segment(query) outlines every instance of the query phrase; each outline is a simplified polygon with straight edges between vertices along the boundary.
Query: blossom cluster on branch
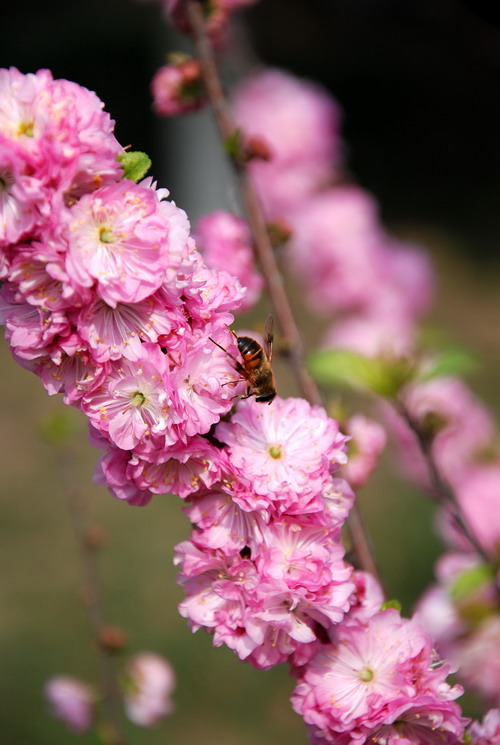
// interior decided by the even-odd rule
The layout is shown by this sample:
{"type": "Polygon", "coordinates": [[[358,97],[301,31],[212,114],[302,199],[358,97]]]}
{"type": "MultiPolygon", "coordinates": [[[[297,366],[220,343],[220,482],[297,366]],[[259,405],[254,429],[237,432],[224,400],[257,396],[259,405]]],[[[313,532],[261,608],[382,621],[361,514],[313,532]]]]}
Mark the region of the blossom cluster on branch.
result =
{"type": "MultiPolygon", "coordinates": [[[[95,94],[74,83],[54,79],[48,70],[26,75],[14,68],[0,71],[0,316],[15,360],[38,375],[49,394],[63,393],[64,402],[80,409],[88,418],[92,443],[104,450],[95,478],[121,500],[140,507],[160,493],[180,496],[193,533],[174,550],[184,597],[179,609],[194,631],[204,627],[216,646],[227,645],[239,658],[262,670],[287,661],[296,684],[291,703],[306,722],[313,745],[457,745],[464,742],[480,745],[499,737],[498,710],[464,734],[467,723],[455,701],[463,690],[445,679],[459,664],[496,705],[499,687],[492,660],[489,688],[474,665],[498,640],[498,611],[491,565],[484,567],[448,503],[441,522],[458,553],[440,564],[442,586],[433,589],[414,618],[405,620],[385,599],[376,578],[347,561],[341,535],[355,500],[354,490],[367,480],[386,441],[383,427],[359,414],[346,421],[346,435],[324,409],[301,398],[274,398],[270,407],[257,402],[231,326],[234,312],[254,305],[266,283],[253,262],[251,230],[241,217],[220,211],[201,219],[192,236],[188,218],[149,177],[132,178],[126,154],[113,135],[113,123],[95,94]],[[464,576],[473,578],[472,591],[458,593],[462,606],[450,602],[464,576]],[[434,648],[436,638],[453,663],[444,662],[434,648]],[[485,607],[478,634],[472,614],[485,607]]],[[[418,327],[432,296],[433,274],[425,252],[391,238],[380,223],[375,200],[358,186],[347,182],[340,136],[340,108],[323,89],[279,71],[268,71],[249,78],[234,95],[234,114],[247,147],[245,167],[257,188],[270,229],[287,238],[288,260],[312,306],[333,319],[325,344],[398,363],[415,357],[418,327]]],[[[426,382],[411,376],[394,390],[399,416],[387,414],[413,473],[430,491],[445,484],[454,489],[485,554],[497,552],[499,533],[470,507],[483,452],[491,446],[495,431],[489,415],[458,380],[442,377],[426,382]]],[[[185,97],[201,82],[202,66],[179,58],[175,70],[162,70],[153,83],[157,112],[170,115],[199,106],[185,97]]],[[[161,687],[147,686],[147,661],[129,670],[136,683],[128,705],[130,717],[147,726],[167,712],[171,677],[163,670],[161,687]]],[[[93,692],[60,680],[47,690],[57,714],[79,732],[87,727],[93,692]]],[[[203,4],[208,36],[219,45],[230,13],[251,0],[203,4]]],[[[181,27],[190,30],[185,1],[167,0],[166,9],[181,27]]],[[[497,482],[480,471],[489,495],[497,482]]]]}

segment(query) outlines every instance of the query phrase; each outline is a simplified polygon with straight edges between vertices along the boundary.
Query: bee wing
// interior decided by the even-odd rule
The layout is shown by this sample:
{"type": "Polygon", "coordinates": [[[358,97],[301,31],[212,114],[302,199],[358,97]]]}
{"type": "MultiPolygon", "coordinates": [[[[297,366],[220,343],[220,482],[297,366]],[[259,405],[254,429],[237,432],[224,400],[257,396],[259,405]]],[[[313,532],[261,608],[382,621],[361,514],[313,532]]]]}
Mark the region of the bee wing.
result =
{"type": "Polygon", "coordinates": [[[264,351],[267,359],[271,364],[273,351],[274,327],[274,322],[273,317],[270,313],[267,318],[265,324],[263,337],[264,347],[264,351]]]}

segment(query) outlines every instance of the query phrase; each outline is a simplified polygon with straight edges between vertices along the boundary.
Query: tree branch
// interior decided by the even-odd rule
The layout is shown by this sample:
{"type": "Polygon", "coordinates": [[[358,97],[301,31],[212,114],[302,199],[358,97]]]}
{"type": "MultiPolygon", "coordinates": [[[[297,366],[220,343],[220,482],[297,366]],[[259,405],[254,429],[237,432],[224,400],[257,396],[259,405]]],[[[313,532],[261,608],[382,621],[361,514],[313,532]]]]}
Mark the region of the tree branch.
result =
{"type": "MultiPolygon", "coordinates": [[[[263,273],[276,317],[282,332],[290,363],[304,396],[311,404],[322,405],[322,397],[315,382],[307,370],[304,361],[304,350],[302,340],[285,290],[282,276],[271,244],[259,199],[244,165],[232,158],[232,162],[239,184],[248,221],[253,236],[255,253],[263,273]]],[[[237,129],[233,120],[221,82],[211,42],[206,32],[205,20],[201,6],[196,0],[187,0],[186,11],[196,47],[203,78],[214,115],[222,139],[225,143],[234,135],[237,129]]],[[[348,523],[352,543],[361,568],[370,573],[381,583],[380,577],[356,502],[352,508],[348,523]]]]}

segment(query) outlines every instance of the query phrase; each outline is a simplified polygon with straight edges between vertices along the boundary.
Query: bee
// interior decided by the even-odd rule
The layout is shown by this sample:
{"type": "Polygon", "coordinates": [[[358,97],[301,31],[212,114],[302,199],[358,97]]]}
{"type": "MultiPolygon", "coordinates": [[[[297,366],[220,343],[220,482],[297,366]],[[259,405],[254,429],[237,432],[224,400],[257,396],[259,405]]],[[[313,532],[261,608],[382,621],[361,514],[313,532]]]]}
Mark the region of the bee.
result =
{"type": "Polygon", "coordinates": [[[254,395],[257,402],[271,404],[276,395],[276,387],[274,374],[272,368],[273,331],[274,327],[273,317],[269,315],[266,321],[263,338],[264,347],[252,338],[244,336],[238,336],[231,330],[236,340],[242,360],[241,362],[223,347],[210,337],[211,341],[228,355],[233,362],[235,370],[242,376],[238,380],[232,381],[228,384],[235,384],[242,381],[247,382],[247,392],[242,398],[248,398],[254,395]]]}

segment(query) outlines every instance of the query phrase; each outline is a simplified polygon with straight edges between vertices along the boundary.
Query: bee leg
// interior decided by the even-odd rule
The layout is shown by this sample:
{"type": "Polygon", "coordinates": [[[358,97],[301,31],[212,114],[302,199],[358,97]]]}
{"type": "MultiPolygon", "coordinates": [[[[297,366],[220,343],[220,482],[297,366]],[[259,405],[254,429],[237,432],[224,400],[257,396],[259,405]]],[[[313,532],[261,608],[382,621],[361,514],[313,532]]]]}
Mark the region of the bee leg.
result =
{"type": "Polygon", "coordinates": [[[230,357],[234,364],[235,370],[241,374],[245,373],[244,372],[244,368],[242,364],[227,350],[210,337],[208,337],[212,343],[213,343],[223,351],[230,357]]]}
{"type": "Polygon", "coordinates": [[[235,385],[246,380],[245,378],[240,378],[240,379],[229,381],[226,382],[221,385],[221,387],[227,385],[235,385]]]}

